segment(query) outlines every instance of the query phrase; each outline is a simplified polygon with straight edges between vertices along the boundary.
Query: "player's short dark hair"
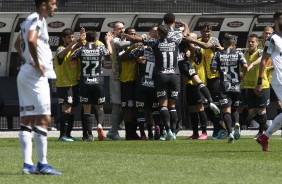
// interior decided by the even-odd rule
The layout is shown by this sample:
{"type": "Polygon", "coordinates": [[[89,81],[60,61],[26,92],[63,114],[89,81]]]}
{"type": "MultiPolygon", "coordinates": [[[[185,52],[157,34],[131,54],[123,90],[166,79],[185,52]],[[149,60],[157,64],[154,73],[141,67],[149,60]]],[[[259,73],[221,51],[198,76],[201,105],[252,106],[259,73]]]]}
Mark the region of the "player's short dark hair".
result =
{"type": "Polygon", "coordinates": [[[128,34],[130,32],[128,31],[134,29],[135,31],[135,28],[131,26],[125,29],[125,33],[128,34]]]}
{"type": "Polygon", "coordinates": [[[175,15],[172,13],[166,13],[163,18],[164,23],[167,24],[171,24],[175,22],[175,15]]]}
{"type": "Polygon", "coordinates": [[[253,33],[253,34],[248,35],[248,39],[249,37],[259,39],[258,35],[253,33]]]}
{"type": "Polygon", "coordinates": [[[199,26],[200,30],[207,29],[208,30],[212,30],[212,27],[210,23],[206,22],[207,23],[204,23],[199,26]]]}
{"type": "Polygon", "coordinates": [[[61,33],[61,37],[65,37],[71,35],[73,35],[74,34],[73,30],[69,28],[65,28],[61,33]]]}
{"type": "Polygon", "coordinates": [[[92,30],[91,31],[87,31],[86,34],[86,41],[89,42],[94,42],[96,40],[97,36],[97,35],[96,31],[92,30]]]}
{"type": "Polygon", "coordinates": [[[35,0],[35,5],[37,9],[38,9],[43,2],[48,3],[50,1],[48,0],[35,0]]]}
{"type": "Polygon", "coordinates": [[[273,17],[274,20],[278,20],[282,14],[282,12],[275,12],[274,16],[273,17]]]}
{"type": "Polygon", "coordinates": [[[157,30],[159,30],[157,31],[163,35],[163,36],[167,36],[168,32],[169,32],[168,28],[164,25],[159,25],[157,30]]]}
{"type": "Polygon", "coordinates": [[[225,33],[223,37],[223,40],[226,41],[228,42],[226,43],[232,44],[236,44],[237,42],[237,36],[233,35],[229,33],[225,33]]]}

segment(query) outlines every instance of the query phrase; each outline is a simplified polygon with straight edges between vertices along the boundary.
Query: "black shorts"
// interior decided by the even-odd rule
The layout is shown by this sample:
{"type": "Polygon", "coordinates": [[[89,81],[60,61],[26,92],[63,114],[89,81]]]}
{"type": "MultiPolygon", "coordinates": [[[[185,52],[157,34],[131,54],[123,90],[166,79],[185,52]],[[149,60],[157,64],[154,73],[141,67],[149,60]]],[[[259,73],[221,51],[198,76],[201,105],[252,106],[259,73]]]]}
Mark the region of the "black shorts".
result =
{"type": "Polygon", "coordinates": [[[247,95],[248,89],[241,89],[240,98],[240,105],[247,105],[248,104],[247,101],[247,95]]]}
{"type": "Polygon", "coordinates": [[[133,108],[135,105],[135,89],[136,85],[135,81],[132,81],[128,82],[120,82],[121,88],[121,106],[124,108],[133,108]]]}
{"type": "Polygon", "coordinates": [[[268,106],[270,102],[270,89],[268,88],[264,89],[261,90],[263,91],[262,95],[259,96],[255,94],[254,89],[248,89],[247,97],[248,107],[249,109],[256,108],[264,108],[268,107],[268,106]]]}
{"type": "Polygon", "coordinates": [[[105,102],[104,85],[102,84],[93,84],[89,85],[85,84],[81,84],[80,87],[80,102],[83,104],[93,104],[97,105],[104,104],[105,102]]]}
{"type": "Polygon", "coordinates": [[[139,84],[136,88],[135,99],[135,107],[138,108],[145,108],[149,107],[150,108],[154,108],[158,107],[158,101],[156,95],[155,88],[153,87],[148,87],[140,85],[139,84]]]}
{"type": "Polygon", "coordinates": [[[224,108],[230,106],[232,107],[230,108],[236,108],[234,109],[238,108],[240,101],[240,93],[230,93],[224,92],[226,93],[220,93],[220,104],[222,108],[224,108]]]}
{"type": "Polygon", "coordinates": [[[178,99],[178,95],[180,90],[180,75],[174,74],[160,74],[156,76],[155,81],[155,85],[157,97],[159,99],[178,99]]]}
{"type": "Polygon", "coordinates": [[[270,102],[275,102],[280,100],[278,98],[272,87],[270,87],[270,102]]]}
{"type": "Polygon", "coordinates": [[[198,87],[199,86],[194,85],[186,84],[186,100],[187,106],[194,106],[205,102],[205,98],[204,97],[200,91],[198,87]]]}
{"type": "Polygon", "coordinates": [[[180,60],[182,61],[178,61],[178,65],[180,73],[185,76],[190,80],[196,75],[197,75],[197,73],[195,69],[191,63],[189,61],[185,60],[180,60]]]}
{"type": "Polygon", "coordinates": [[[209,90],[211,94],[212,98],[214,102],[218,102],[220,98],[219,90],[220,88],[220,82],[219,77],[215,77],[217,78],[207,79],[207,87],[209,90]]]}
{"type": "Polygon", "coordinates": [[[79,99],[78,90],[78,85],[74,85],[76,86],[64,87],[57,87],[57,93],[58,103],[59,105],[66,104],[71,104],[73,106],[77,106],[78,104],[78,97],[79,99]]]}

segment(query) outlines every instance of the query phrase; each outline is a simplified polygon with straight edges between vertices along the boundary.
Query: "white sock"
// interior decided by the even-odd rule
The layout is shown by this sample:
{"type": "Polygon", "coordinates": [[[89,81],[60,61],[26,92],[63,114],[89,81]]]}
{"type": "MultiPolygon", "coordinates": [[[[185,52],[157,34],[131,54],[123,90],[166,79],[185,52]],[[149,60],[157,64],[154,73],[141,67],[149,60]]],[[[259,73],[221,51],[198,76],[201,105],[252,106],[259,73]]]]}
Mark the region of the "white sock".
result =
{"type": "Polygon", "coordinates": [[[21,124],[21,131],[20,129],[18,136],[19,134],[19,140],[21,148],[23,159],[24,163],[28,164],[33,165],[32,156],[32,138],[31,127],[21,124]]]}
{"type": "Polygon", "coordinates": [[[281,113],[275,117],[272,123],[268,129],[266,130],[265,134],[268,138],[269,137],[279,129],[281,128],[282,124],[282,113],[281,113]]]}
{"type": "Polygon", "coordinates": [[[47,164],[47,130],[41,127],[37,126],[35,126],[34,129],[34,140],[36,145],[38,161],[39,162],[43,164],[47,164]]]}

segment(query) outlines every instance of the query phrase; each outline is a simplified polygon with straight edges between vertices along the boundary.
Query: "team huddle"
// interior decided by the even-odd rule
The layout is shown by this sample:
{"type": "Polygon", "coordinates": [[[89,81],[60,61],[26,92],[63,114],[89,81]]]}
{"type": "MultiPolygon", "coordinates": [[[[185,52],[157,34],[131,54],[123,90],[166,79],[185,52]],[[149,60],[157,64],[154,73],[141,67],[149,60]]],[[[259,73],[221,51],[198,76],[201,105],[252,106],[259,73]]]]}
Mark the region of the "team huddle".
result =
{"type": "Polygon", "coordinates": [[[107,137],[114,140],[120,140],[118,129],[121,122],[125,122],[126,140],[164,140],[171,141],[175,140],[179,127],[179,120],[177,112],[178,100],[182,75],[185,81],[185,103],[191,119],[193,134],[187,139],[208,140],[207,129],[207,121],[210,120],[214,125],[212,139],[227,138],[229,144],[240,138],[240,113],[247,107],[248,115],[244,123],[248,124],[254,118],[260,125],[256,140],[262,147],[264,151],[269,151],[268,138],[281,127],[282,117],[281,113],[276,117],[270,127],[266,127],[266,109],[270,100],[271,88],[277,105],[282,99],[281,93],[282,83],[281,79],[282,31],[282,12],[274,13],[275,28],[266,27],[261,40],[254,33],[248,36],[246,49],[236,49],[237,37],[227,33],[222,37],[222,46],[217,38],[212,37],[212,26],[208,24],[201,25],[201,36],[191,33],[187,23],[179,20],[180,27],[176,27],[175,15],[169,12],[163,16],[164,25],[156,25],[152,27],[147,35],[137,36],[134,27],[124,28],[124,22],[117,21],[112,30],[105,35],[105,43],[98,41],[96,31],[82,28],[79,36],[75,37],[73,31],[68,28],[62,31],[62,45],[58,47],[54,57],[55,73],[53,69],[52,55],[48,42],[49,38],[45,18],[53,16],[53,12],[57,9],[56,0],[35,0],[37,11],[29,16],[22,25],[20,33],[15,43],[15,48],[25,59],[17,78],[20,106],[21,126],[19,137],[24,163],[23,174],[43,174],[62,175],[47,163],[47,127],[51,120],[50,97],[48,78],[57,78],[56,82],[58,98],[61,110],[60,121],[60,134],[59,141],[71,142],[76,140],[71,135],[74,119],[73,107],[80,103],[83,107],[82,115],[83,141],[93,141],[93,121],[90,115],[94,111],[97,122],[98,139],[102,141],[107,137]],[[104,79],[102,67],[104,60],[112,60],[112,66],[110,81],[110,88],[112,108],[111,119],[112,126],[108,133],[104,136],[103,125],[105,116],[103,106],[105,102],[104,79]],[[34,167],[32,159],[32,129],[34,133],[34,138],[37,150],[38,165],[34,167]],[[198,129],[199,123],[201,128],[201,135],[198,129]],[[146,124],[148,135],[144,132],[146,124]],[[136,133],[139,127],[140,136],[136,133]]]}

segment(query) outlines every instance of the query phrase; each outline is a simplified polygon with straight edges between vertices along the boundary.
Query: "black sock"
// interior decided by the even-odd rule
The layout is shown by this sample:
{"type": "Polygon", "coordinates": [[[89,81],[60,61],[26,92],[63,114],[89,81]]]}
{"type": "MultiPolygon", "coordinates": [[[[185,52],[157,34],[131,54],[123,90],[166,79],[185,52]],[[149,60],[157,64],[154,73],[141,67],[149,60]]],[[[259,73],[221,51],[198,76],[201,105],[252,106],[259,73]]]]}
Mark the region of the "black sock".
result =
{"type": "Polygon", "coordinates": [[[202,133],[207,133],[207,116],[205,111],[202,111],[198,112],[199,117],[202,131],[202,133]]]}
{"type": "Polygon", "coordinates": [[[66,136],[66,134],[69,122],[69,115],[71,114],[63,112],[61,115],[60,128],[60,137],[66,136]]]}
{"type": "Polygon", "coordinates": [[[211,120],[212,118],[213,128],[213,132],[212,137],[217,137],[218,135],[219,130],[223,129],[223,127],[221,127],[220,122],[221,119],[219,115],[214,115],[213,113],[211,120]]]}
{"type": "Polygon", "coordinates": [[[232,131],[232,120],[231,113],[227,112],[223,114],[223,118],[225,123],[226,128],[228,132],[229,135],[232,131]]]}
{"type": "Polygon", "coordinates": [[[238,109],[234,110],[236,109],[232,110],[234,109],[231,110],[232,114],[232,120],[234,124],[234,125],[231,126],[234,126],[236,124],[234,123],[239,123],[239,114],[237,110],[238,109]]]}
{"type": "Polygon", "coordinates": [[[174,108],[169,108],[170,119],[170,123],[172,132],[174,132],[175,134],[176,130],[176,126],[178,118],[176,109],[174,108]]]}
{"type": "Polygon", "coordinates": [[[145,132],[145,119],[146,121],[145,116],[145,112],[137,112],[137,123],[139,127],[139,129],[141,136],[145,136],[146,135],[145,132]]]}
{"type": "Polygon", "coordinates": [[[258,114],[256,120],[259,125],[259,133],[263,133],[264,129],[265,130],[267,119],[267,114],[266,113],[264,114],[258,114]]]}
{"type": "Polygon", "coordinates": [[[197,112],[192,112],[191,114],[190,112],[190,117],[192,128],[193,134],[194,136],[198,136],[198,134],[199,136],[198,131],[199,117],[197,112]]]}
{"type": "Polygon", "coordinates": [[[160,110],[160,115],[164,126],[167,132],[170,128],[170,115],[167,107],[161,107],[160,110]]]}
{"type": "Polygon", "coordinates": [[[199,82],[198,87],[200,91],[203,95],[208,101],[209,103],[213,102],[209,89],[202,83],[200,83],[199,82]]]}
{"type": "Polygon", "coordinates": [[[105,117],[104,110],[102,109],[96,109],[96,111],[97,117],[96,115],[97,120],[97,124],[101,124],[103,127],[105,117]]]}
{"type": "Polygon", "coordinates": [[[69,122],[67,128],[66,135],[67,137],[71,137],[71,132],[73,129],[74,120],[74,116],[75,115],[71,114],[69,116],[69,122]]]}
{"type": "Polygon", "coordinates": [[[92,135],[92,129],[93,123],[92,122],[91,115],[89,114],[84,114],[84,117],[83,117],[86,127],[86,131],[88,135],[92,135]]]}

